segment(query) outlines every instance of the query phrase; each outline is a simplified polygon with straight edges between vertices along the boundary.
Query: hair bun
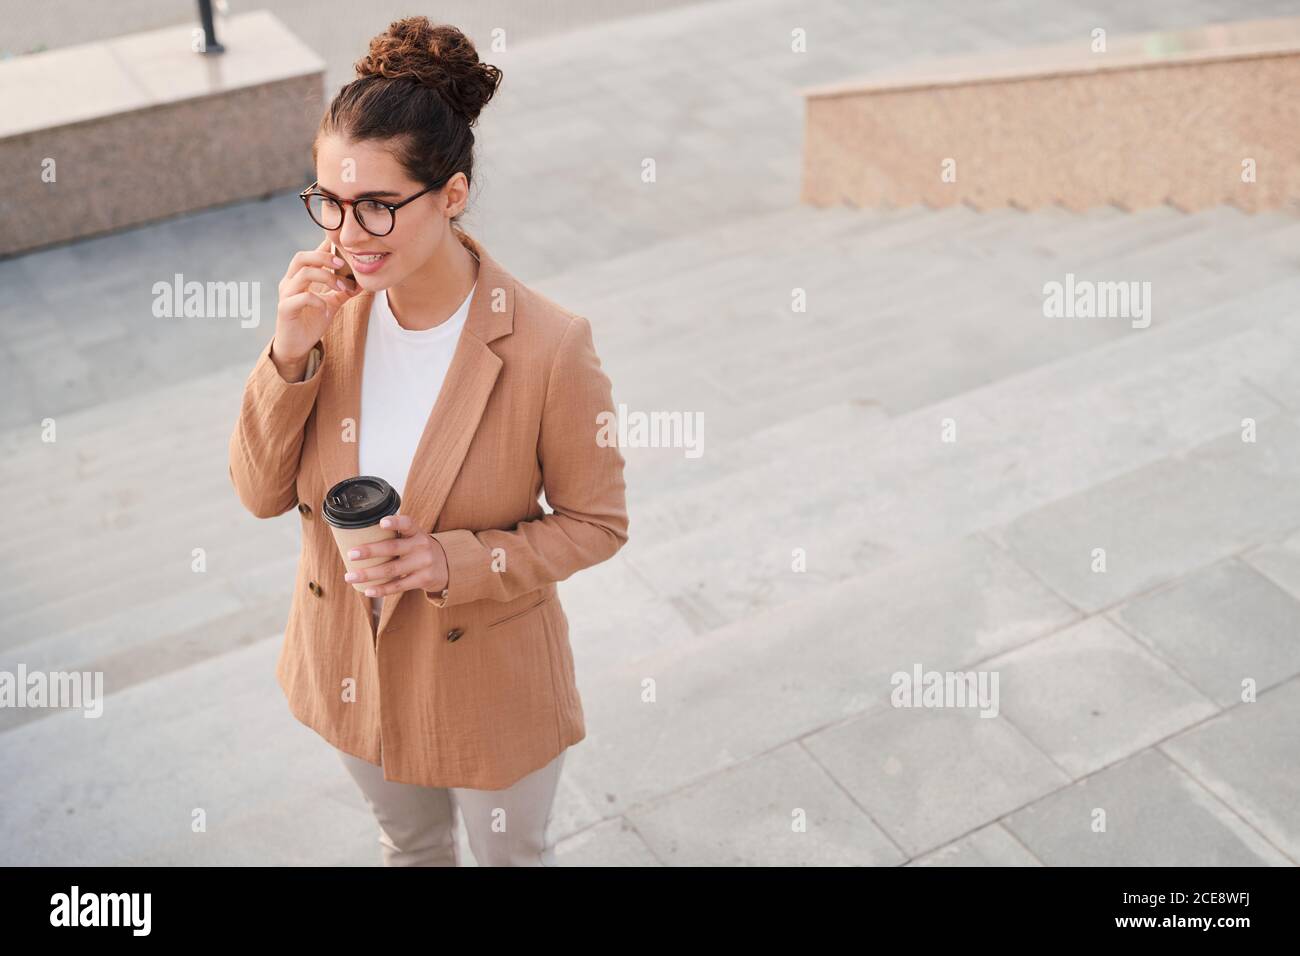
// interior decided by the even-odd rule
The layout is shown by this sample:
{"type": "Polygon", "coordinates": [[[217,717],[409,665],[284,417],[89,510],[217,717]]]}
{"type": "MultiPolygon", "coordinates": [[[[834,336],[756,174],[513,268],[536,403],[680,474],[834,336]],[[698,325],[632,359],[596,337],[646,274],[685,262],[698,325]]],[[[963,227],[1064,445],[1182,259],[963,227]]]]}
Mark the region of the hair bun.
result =
{"type": "Polygon", "coordinates": [[[412,16],[393,21],[385,32],[371,39],[367,54],[354,65],[358,77],[379,76],[391,79],[408,79],[438,92],[452,109],[473,125],[482,109],[493,96],[501,80],[501,72],[494,66],[481,62],[473,43],[456,27],[446,24],[432,24],[426,16],[412,16]]]}

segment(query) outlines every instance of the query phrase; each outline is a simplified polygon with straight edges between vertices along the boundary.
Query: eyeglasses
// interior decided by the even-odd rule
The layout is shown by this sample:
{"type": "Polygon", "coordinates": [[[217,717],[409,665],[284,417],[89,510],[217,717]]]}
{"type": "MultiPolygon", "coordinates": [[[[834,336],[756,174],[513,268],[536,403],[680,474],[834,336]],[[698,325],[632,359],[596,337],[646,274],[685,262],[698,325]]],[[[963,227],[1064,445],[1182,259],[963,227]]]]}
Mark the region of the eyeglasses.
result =
{"type": "Polygon", "coordinates": [[[391,232],[395,225],[396,210],[433,190],[440,188],[449,180],[449,176],[397,203],[388,203],[377,199],[343,200],[312,191],[319,185],[317,181],[297,195],[303,200],[309,215],[316,224],[327,230],[334,230],[342,227],[345,206],[352,206],[353,216],[363,229],[374,236],[384,236],[391,232]]]}

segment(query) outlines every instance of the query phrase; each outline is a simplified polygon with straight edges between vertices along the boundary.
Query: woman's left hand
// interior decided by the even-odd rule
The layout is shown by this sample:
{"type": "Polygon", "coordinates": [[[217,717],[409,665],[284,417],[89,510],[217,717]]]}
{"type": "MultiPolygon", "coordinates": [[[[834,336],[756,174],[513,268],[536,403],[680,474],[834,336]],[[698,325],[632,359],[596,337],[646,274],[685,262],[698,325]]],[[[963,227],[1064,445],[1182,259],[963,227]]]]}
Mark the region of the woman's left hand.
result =
{"type": "Polygon", "coordinates": [[[375,566],[347,573],[343,578],[352,584],[392,577],[390,581],[367,588],[364,593],[369,597],[377,597],[418,587],[433,592],[442,592],[448,585],[448,567],[444,550],[431,533],[417,530],[410,516],[397,514],[381,519],[380,526],[384,528],[396,528],[397,537],[374,543],[359,546],[349,551],[349,558],[354,560],[380,556],[391,556],[391,560],[375,566]]]}

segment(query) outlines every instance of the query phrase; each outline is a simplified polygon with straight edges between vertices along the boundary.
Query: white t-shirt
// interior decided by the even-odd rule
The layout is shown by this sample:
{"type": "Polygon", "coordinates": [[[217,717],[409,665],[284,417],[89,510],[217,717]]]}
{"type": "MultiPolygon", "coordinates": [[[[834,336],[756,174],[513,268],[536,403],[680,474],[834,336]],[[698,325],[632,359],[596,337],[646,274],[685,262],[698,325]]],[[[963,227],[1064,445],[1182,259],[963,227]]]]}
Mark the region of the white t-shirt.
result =
{"type": "MultiPolygon", "coordinates": [[[[473,288],[451,318],[428,330],[410,330],[400,326],[390,307],[385,289],[374,294],[365,341],[358,443],[360,474],[382,477],[403,496],[412,460],[440,391],[468,315],[474,292],[473,288]]],[[[376,622],[382,607],[383,597],[369,598],[376,622]]]]}

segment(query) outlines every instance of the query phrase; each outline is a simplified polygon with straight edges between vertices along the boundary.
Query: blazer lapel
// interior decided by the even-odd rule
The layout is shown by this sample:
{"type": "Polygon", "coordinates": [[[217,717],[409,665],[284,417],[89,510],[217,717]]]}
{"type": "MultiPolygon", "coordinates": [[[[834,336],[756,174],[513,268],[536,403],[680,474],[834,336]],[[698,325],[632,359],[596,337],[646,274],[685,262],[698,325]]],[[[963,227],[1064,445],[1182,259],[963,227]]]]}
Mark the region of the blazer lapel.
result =
{"type": "MultiPolygon", "coordinates": [[[[479,260],[479,269],[467,319],[437,399],[424,428],[403,487],[401,513],[411,517],[419,534],[436,530],[440,514],[471,443],[503,363],[487,344],[513,330],[515,291],[513,278],[468,234],[458,231],[457,237],[479,260]]],[[[339,421],[349,417],[360,426],[360,387],[371,293],[354,299],[358,306],[353,328],[345,332],[336,371],[340,379],[322,382],[322,392],[328,384],[335,398],[324,406],[320,421],[333,421],[332,443],[338,445],[339,421]]],[[[357,473],[360,461],[355,440],[346,451],[337,448],[326,456],[322,443],[322,466],[327,469],[326,478],[338,473],[336,481],[357,473]]],[[[405,591],[386,595],[377,631],[382,634],[405,591]]],[[[369,616],[369,600],[360,592],[355,592],[362,600],[369,616]]]]}

